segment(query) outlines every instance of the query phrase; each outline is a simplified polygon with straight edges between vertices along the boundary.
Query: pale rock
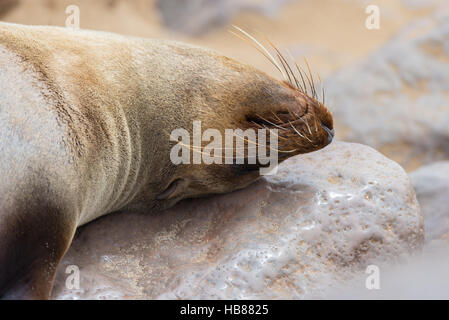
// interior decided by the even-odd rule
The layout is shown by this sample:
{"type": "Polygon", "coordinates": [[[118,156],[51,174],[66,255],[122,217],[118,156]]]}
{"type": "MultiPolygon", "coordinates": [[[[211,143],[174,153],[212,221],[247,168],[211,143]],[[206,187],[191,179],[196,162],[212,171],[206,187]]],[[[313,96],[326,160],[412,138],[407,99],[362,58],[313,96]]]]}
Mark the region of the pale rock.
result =
{"type": "Polygon", "coordinates": [[[379,266],[379,281],[380,285],[378,289],[368,290],[365,285],[366,280],[369,275],[361,275],[342,285],[327,291],[324,297],[331,299],[449,299],[449,279],[448,275],[449,265],[449,162],[437,162],[420,168],[409,175],[415,189],[424,219],[426,242],[421,252],[410,256],[397,263],[385,262],[379,266]]]}
{"type": "Polygon", "coordinates": [[[449,279],[448,275],[449,265],[449,161],[444,161],[421,167],[409,175],[422,211],[425,229],[425,244],[422,251],[395,262],[386,261],[378,265],[379,288],[367,289],[366,282],[372,274],[358,275],[348,282],[334,288],[329,288],[323,296],[330,299],[449,299],[449,279]]]}
{"type": "Polygon", "coordinates": [[[410,174],[411,181],[415,189],[424,219],[426,240],[431,241],[435,239],[445,238],[449,239],[449,161],[443,161],[434,163],[430,165],[422,167],[410,174]]]}
{"type": "Polygon", "coordinates": [[[289,299],[321,297],[327,289],[363,273],[368,265],[398,259],[418,250],[423,242],[423,221],[413,188],[407,175],[400,166],[369,147],[357,144],[335,142],[324,149],[314,153],[292,158],[281,164],[276,175],[268,176],[247,188],[233,193],[206,198],[183,201],[173,208],[162,213],[142,215],[127,213],[108,215],[81,228],[60,267],[57,277],[53,298],[58,299],[197,299],[289,299]],[[64,272],[70,264],[80,268],[81,281],[79,290],[68,290],[65,285],[68,275],[64,272]]]}
{"type": "Polygon", "coordinates": [[[370,145],[398,162],[408,170],[413,170],[424,164],[449,158],[449,10],[438,10],[428,18],[416,21],[407,27],[386,45],[355,66],[347,68],[328,78],[325,83],[327,96],[326,101],[335,116],[337,137],[341,139],[370,145]]]}
{"type": "Polygon", "coordinates": [[[394,299],[406,300],[440,299],[449,300],[449,279],[448,275],[449,265],[449,242],[442,240],[435,240],[426,244],[421,252],[409,256],[399,262],[387,262],[379,264],[376,275],[371,271],[364,274],[358,275],[349,281],[333,288],[328,288],[327,292],[324,294],[324,298],[331,299],[394,299]],[[372,287],[372,276],[378,276],[378,287],[372,287]]]}

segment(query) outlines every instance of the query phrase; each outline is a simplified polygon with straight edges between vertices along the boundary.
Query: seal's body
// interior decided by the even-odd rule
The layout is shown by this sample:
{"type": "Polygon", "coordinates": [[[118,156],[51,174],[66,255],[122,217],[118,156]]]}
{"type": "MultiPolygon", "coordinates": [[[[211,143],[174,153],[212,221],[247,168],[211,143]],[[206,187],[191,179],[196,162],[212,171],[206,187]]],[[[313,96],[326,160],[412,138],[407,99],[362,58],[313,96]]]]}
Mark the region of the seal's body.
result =
{"type": "Polygon", "coordinates": [[[158,210],[169,207],[184,198],[231,191],[246,186],[259,176],[256,171],[234,165],[205,165],[175,166],[170,162],[169,133],[176,128],[191,128],[193,120],[201,120],[204,127],[215,128],[222,131],[226,128],[249,128],[259,114],[272,120],[262,126],[277,122],[269,115],[274,114],[278,120],[287,114],[287,110],[294,109],[304,123],[316,124],[305,141],[298,135],[284,143],[301,147],[287,156],[323,148],[329,141],[328,128],[332,129],[332,117],[322,104],[255,69],[220,55],[210,50],[175,42],[125,37],[106,33],[74,30],[52,27],[35,27],[0,23],[0,298],[49,298],[56,267],[70,244],[77,227],[107,213],[125,209],[142,210],[158,210]]]}

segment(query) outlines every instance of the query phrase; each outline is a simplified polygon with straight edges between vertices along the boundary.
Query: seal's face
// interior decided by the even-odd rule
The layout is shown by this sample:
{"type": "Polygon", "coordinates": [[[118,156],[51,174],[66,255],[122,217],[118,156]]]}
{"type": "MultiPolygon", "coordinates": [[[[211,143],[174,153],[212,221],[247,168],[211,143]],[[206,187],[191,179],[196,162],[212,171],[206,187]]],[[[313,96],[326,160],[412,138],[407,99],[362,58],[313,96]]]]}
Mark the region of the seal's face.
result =
{"type": "MultiPolygon", "coordinates": [[[[225,143],[226,137],[222,138],[223,144],[219,147],[221,163],[182,164],[177,166],[172,179],[159,195],[158,199],[165,202],[167,207],[182,199],[229,192],[246,187],[261,176],[261,168],[270,166],[270,163],[264,162],[257,158],[249,164],[249,149],[265,145],[265,155],[276,150],[277,155],[276,164],[281,162],[288,158],[293,156],[318,150],[328,145],[334,137],[333,121],[331,113],[320,101],[283,82],[277,82],[276,86],[264,80],[255,86],[245,87],[239,87],[239,95],[226,99],[230,102],[224,108],[214,111],[214,115],[204,114],[201,120],[203,124],[203,133],[206,128],[212,128],[224,135],[227,130],[241,130],[242,136],[234,137],[231,154],[225,151],[231,149],[225,143]],[[243,163],[227,163],[230,154],[234,157],[238,156],[237,143],[239,139],[244,143],[243,163]],[[261,137],[257,134],[261,131],[265,131],[267,136],[261,137]],[[255,139],[247,133],[252,130],[255,134],[255,139]],[[243,101],[238,99],[242,94],[246,97],[243,101]],[[269,139],[276,139],[275,144],[269,139]]],[[[213,151],[207,148],[210,139],[199,147],[192,145],[189,149],[193,152],[209,155],[214,155],[213,151]]]]}
{"type": "Polygon", "coordinates": [[[256,112],[249,116],[250,124],[257,128],[264,128],[270,130],[277,129],[278,139],[279,160],[282,161],[292,156],[315,151],[323,148],[331,142],[334,136],[333,119],[331,114],[327,108],[318,100],[300,91],[286,83],[282,83],[286,91],[282,90],[278,97],[278,101],[275,101],[274,105],[268,105],[268,109],[264,113],[256,112]]]}

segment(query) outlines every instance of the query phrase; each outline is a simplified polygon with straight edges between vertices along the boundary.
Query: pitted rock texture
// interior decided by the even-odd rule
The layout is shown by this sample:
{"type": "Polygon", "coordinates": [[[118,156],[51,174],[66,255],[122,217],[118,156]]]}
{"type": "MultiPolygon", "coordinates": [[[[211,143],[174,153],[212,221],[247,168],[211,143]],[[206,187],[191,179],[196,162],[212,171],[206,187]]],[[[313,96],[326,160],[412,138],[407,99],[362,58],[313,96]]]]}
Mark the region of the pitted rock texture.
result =
{"type": "Polygon", "coordinates": [[[419,249],[423,242],[423,221],[414,191],[407,175],[400,166],[369,147],[358,144],[335,142],[324,149],[314,153],[292,158],[281,164],[276,175],[266,177],[247,188],[230,194],[184,201],[172,209],[156,214],[139,215],[131,213],[112,214],[81,228],[60,267],[53,296],[56,299],[105,299],[115,298],[138,299],[290,299],[319,297],[324,290],[363,272],[368,264],[394,260],[419,249]],[[66,268],[70,265],[79,266],[81,278],[79,290],[66,289],[66,268]]]}
{"type": "Polygon", "coordinates": [[[367,144],[375,148],[398,162],[408,170],[413,170],[423,165],[439,160],[449,159],[449,10],[438,10],[430,18],[417,21],[408,26],[389,43],[362,62],[350,68],[344,69],[326,80],[327,97],[337,125],[337,135],[339,139],[367,144]]]}
{"type": "Polygon", "coordinates": [[[367,290],[366,285],[367,274],[358,276],[344,284],[328,290],[324,297],[331,299],[449,299],[449,279],[448,275],[449,265],[449,161],[441,161],[420,168],[409,175],[415,190],[424,217],[425,233],[425,242],[422,251],[395,262],[391,261],[386,261],[378,266],[380,290],[367,290]]]}

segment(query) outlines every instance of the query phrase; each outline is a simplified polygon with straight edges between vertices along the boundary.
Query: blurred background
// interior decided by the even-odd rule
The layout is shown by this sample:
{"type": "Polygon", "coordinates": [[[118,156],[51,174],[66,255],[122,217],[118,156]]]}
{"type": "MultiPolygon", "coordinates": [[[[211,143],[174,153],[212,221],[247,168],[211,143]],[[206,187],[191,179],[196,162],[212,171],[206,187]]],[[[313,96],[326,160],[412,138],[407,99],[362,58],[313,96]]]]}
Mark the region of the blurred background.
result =
{"type": "Polygon", "coordinates": [[[228,32],[232,23],[250,32],[261,32],[282,48],[287,49],[299,60],[306,56],[315,72],[324,77],[337,69],[357,60],[374,50],[390,39],[400,28],[417,18],[428,15],[435,5],[424,4],[432,1],[422,1],[423,5],[409,5],[409,1],[395,0],[373,1],[349,0],[94,0],[0,0],[0,19],[9,22],[36,25],[49,25],[64,26],[67,15],[64,10],[70,5],[77,5],[80,9],[81,28],[111,31],[127,35],[181,40],[216,49],[229,56],[255,66],[273,75],[279,76],[269,62],[247,44],[228,32]],[[368,30],[365,26],[366,14],[365,9],[368,4],[377,4],[381,11],[381,24],[379,30],[368,30]]]}

